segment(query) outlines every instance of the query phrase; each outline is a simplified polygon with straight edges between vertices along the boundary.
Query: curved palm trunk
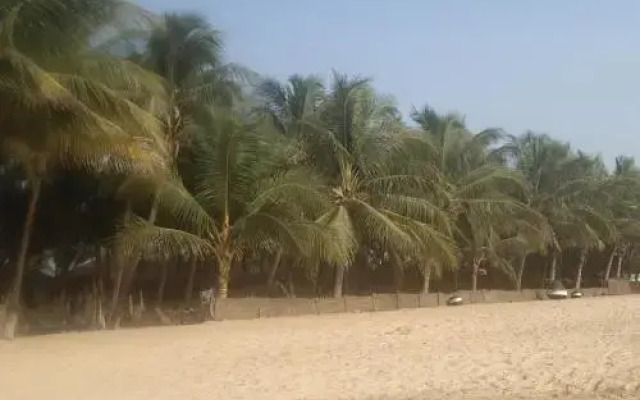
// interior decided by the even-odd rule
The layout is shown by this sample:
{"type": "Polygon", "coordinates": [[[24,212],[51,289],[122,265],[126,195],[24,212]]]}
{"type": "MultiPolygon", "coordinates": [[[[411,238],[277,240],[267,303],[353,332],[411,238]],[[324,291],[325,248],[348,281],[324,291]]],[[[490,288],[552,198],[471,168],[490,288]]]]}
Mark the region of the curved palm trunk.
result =
{"type": "Polygon", "coordinates": [[[290,265],[287,280],[287,297],[294,298],[296,297],[295,292],[295,287],[293,277],[293,269],[290,265]]]}
{"type": "Polygon", "coordinates": [[[586,262],[587,255],[587,251],[586,250],[582,250],[580,254],[580,255],[577,272],[576,280],[575,289],[578,290],[581,288],[582,278],[583,269],[586,262]]]}
{"type": "Polygon", "coordinates": [[[8,299],[6,318],[3,331],[3,337],[10,340],[14,338],[19,319],[20,307],[26,260],[33,224],[35,220],[36,211],[41,189],[41,181],[39,179],[32,181],[31,196],[29,202],[16,264],[16,270],[14,280],[13,287],[8,299]]]}
{"type": "Polygon", "coordinates": [[[621,279],[622,273],[622,267],[624,254],[622,253],[621,253],[618,255],[617,264],[616,279],[621,279]]]}
{"type": "Polygon", "coordinates": [[[184,297],[185,303],[190,303],[192,299],[195,275],[197,268],[197,260],[194,256],[190,261],[190,267],[188,279],[186,284],[184,297]]]}
{"type": "Polygon", "coordinates": [[[345,270],[347,269],[347,266],[343,264],[337,264],[335,270],[335,275],[333,295],[336,298],[341,298],[343,295],[343,290],[345,270]]]}
{"type": "Polygon", "coordinates": [[[431,261],[428,261],[424,264],[422,272],[423,280],[422,291],[420,291],[424,294],[428,294],[429,292],[430,286],[431,268],[432,270],[431,261]]]}
{"type": "MultiPolygon", "coordinates": [[[[119,328],[122,315],[121,314],[122,305],[126,302],[127,297],[131,298],[130,291],[135,279],[135,275],[138,264],[141,258],[137,256],[133,259],[125,257],[122,255],[116,255],[115,259],[117,263],[116,267],[117,271],[109,314],[109,323],[114,330],[119,328]],[[127,266],[131,266],[129,270],[125,271],[127,266]]],[[[159,205],[157,194],[156,192],[154,198],[147,221],[153,225],[157,217],[159,205]]],[[[129,223],[133,216],[132,204],[129,200],[126,205],[125,218],[125,223],[129,223]]],[[[166,264],[163,264],[163,269],[166,268],[166,264]]],[[[158,304],[162,301],[160,298],[158,304]]]]}
{"type": "Polygon", "coordinates": [[[521,259],[521,260],[516,276],[516,290],[518,291],[522,291],[522,280],[526,264],[527,254],[525,254],[521,259]]]}
{"type": "Polygon", "coordinates": [[[155,224],[155,219],[156,221],[159,207],[159,201],[156,193],[154,196],[153,202],[149,213],[148,220],[148,221],[151,225],[155,224]]]}
{"type": "Polygon", "coordinates": [[[609,257],[608,262],[606,266],[605,273],[603,279],[603,285],[607,285],[606,284],[610,278],[612,268],[614,259],[617,251],[618,250],[614,247],[609,257]]]}
{"type": "Polygon", "coordinates": [[[115,278],[113,282],[113,288],[111,302],[109,309],[108,316],[108,324],[112,325],[115,319],[118,305],[118,301],[120,297],[120,293],[123,281],[124,273],[124,260],[122,255],[118,254],[113,256],[113,260],[115,263],[116,271],[117,269],[115,278]]]}
{"type": "Polygon", "coordinates": [[[168,277],[168,267],[166,262],[162,264],[162,266],[160,280],[157,291],[156,302],[157,302],[157,306],[161,306],[163,302],[167,279],[168,277]]]}
{"type": "MultiPolygon", "coordinates": [[[[161,269],[160,274],[160,278],[157,290],[156,301],[157,306],[161,306],[163,301],[167,278],[168,276],[168,266],[166,262],[163,262],[160,267],[161,269]]],[[[154,225],[157,218],[159,206],[159,201],[157,192],[156,194],[155,192],[152,205],[149,213],[148,220],[149,224],[154,225]]]]}
{"type": "Polygon", "coordinates": [[[480,260],[474,258],[472,268],[472,291],[474,295],[477,290],[478,268],[479,270],[480,260]]]}
{"type": "Polygon", "coordinates": [[[103,308],[104,286],[104,281],[107,269],[108,269],[108,253],[105,247],[99,246],[97,254],[97,266],[93,282],[94,313],[93,318],[93,325],[98,329],[106,329],[106,320],[103,308]]]}
{"type": "Polygon", "coordinates": [[[280,264],[283,252],[284,251],[280,248],[279,248],[276,253],[273,260],[270,271],[269,272],[267,283],[268,287],[273,287],[277,270],[280,264]]]}
{"type": "Polygon", "coordinates": [[[554,251],[552,255],[551,265],[550,268],[549,279],[553,285],[557,278],[556,273],[557,275],[557,253],[554,251]]]}
{"type": "Polygon", "coordinates": [[[392,263],[393,270],[394,288],[396,292],[400,292],[402,290],[404,282],[404,278],[403,263],[401,258],[396,251],[391,251],[392,263]]]}
{"type": "MultiPolygon", "coordinates": [[[[112,297],[109,308],[107,320],[108,324],[115,328],[119,325],[118,307],[124,279],[125,263],[129,260],[126,260],[123,254],[113,254],[111,258],[115,265],[116,271],[116,275],[113,281],[112,297]]],[[[133,214],[131,201],[127,201],[124,219],[126,224],[130,222],[133,214]]]]}

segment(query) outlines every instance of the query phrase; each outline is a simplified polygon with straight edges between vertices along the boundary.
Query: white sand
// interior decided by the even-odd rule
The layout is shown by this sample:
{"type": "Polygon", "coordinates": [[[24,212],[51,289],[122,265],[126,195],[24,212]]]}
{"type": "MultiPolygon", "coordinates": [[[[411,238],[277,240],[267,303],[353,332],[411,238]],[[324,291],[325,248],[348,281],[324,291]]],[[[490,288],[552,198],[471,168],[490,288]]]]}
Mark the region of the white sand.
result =
{"type": "Polygon", "coordinates": [[[196,326],[55,335],[19,339],[12,343],[0,343],[0,400],[108,400],[279,399],[507,399],[640,399],[640,295],[591,299],[468,306],[453,308],[410,310],[372,314],[350,314],[213,323],[196,326]]]}

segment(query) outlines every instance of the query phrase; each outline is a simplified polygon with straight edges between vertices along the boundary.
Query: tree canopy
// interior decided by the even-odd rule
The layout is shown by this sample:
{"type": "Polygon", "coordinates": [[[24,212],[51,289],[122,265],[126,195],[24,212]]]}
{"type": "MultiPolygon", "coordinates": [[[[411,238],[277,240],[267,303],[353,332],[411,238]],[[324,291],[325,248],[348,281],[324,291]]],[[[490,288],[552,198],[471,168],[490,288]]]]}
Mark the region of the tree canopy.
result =
{"type": "Polygon", "coordinates": [[[100,305],[109,296],[111,304],[104,322],[117,324],[129,295],[151,296],[161,307],[165,297],[191,299],[193,291],[214,287],[217,298],[243,294],[331,296],[379,290],[449,290],[497,287],[545,287],[558,282],[567,286],[599,285],[607,279],[640,272],[636,263],[639,234],[640,171],[631,157],[619,156],[610,171],[599,156],[584,153],[546,134],[527,132],[517,135],[495,127],[473,132],[458,113],[443,114],[426,105],[403,118],[392,97],[377,91],[371,79],[333,71],[330,79],[294,74],[283,82],[225,60],[223,35],[200,14],[172,13],[157,15],[126,2],[111,0],[4,0],[0,6],[0,246],[0,297],[7,305],[4,336],[13,337],[24,305],[35,308],[34,292],[44,290],[52,298],[91,292],[100,305]],[[53,254],[57,267],[42,289],[40,267],[45,254],[53,254]],[[76,281],[82,259],[93,260],[86,279],[76,281]]]}

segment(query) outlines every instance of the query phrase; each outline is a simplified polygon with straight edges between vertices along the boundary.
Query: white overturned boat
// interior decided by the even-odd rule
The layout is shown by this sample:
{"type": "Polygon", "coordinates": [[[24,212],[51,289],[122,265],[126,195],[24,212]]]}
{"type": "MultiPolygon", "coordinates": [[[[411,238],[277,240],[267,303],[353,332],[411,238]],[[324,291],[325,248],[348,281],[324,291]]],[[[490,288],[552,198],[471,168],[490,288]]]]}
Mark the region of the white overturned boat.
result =
{"type": "Polygon", "coordinates": [[[566,299],[569,297],[568,292],[565,288],[560,290],[552,290],[547,293],[547,296],[551,299],[566,299]]]}
{"type": "Polygon", "coordinates": [[[464,303],[463,298],[457,295],[453,295],[446,301],[447,306],[458,306],[463,304],[464,303]]]}
{"type": "Polygon", "coordinates": [[[547,291],[547,296],[551,299],[557,299],[555,300],[565,299],[569,298],[569,294],[567,288],[566,290],[560,281],[555,281],[553,284],[551,289],[547,291]]]}

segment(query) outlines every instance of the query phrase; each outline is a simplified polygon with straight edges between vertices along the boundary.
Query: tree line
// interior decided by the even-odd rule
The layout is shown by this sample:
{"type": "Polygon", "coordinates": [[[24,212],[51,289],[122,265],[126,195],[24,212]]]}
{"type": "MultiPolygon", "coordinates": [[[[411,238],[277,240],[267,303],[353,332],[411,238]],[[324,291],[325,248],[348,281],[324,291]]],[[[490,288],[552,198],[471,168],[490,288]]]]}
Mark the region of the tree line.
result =
{"type": "Polygon", "coordinates": [[[221,35],[201,14],[155,14],[118,0],[1,0],[0,5],[0,207],[0,292],[6,307],[4,337],[13,337],[24,303],[31,303],[34,289],[67,296],[88,290],[107,304],[106,322],[116,320],[127,298],[146,280],[158,305],[179,276],[186,302],[196,289],[215,287],[216,298],[225,298],[238,275],[258,277],[258,284],[294,296],[294,276],[313,286],[316,295],[343,296],[346,281],[367,279],[354,271],[381,271],[392,290],[403,290],[409,276],[416,290],[427,291],[446,280],[454,290],[463,283],[476,291],[480,276],[500,277],[520,290],[526,275],[536,288],[560,281],[579,290],[588,276],[601,282],[635,272],[640,198],[640,173],[632,158],[620,156],[610,172],[599,156],[589,155],[545,134],[530,132],[515,136],[495,127],[473,133],[459,114],[442,114],[427,106],[414,109],[406,122],[391,98],[376,91],[370,79],[333,72],[328,82],[313,76],[292,75],[286,82],[269,78],[224,59],[221,35]]]}

